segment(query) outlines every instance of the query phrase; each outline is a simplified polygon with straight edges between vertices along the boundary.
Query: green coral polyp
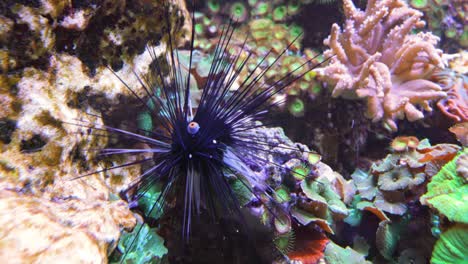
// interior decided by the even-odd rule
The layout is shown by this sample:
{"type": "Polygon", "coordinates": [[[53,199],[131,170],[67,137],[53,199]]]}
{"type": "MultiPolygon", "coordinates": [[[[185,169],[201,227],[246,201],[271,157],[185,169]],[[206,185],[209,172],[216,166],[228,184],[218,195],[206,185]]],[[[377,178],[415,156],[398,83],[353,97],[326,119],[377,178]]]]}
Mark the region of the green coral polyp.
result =
{"type": "Polygon", "coordinates": [[[301,165],[292,169],[292,173],[293,177],[297,179],[298,180],[302,180],[306,178],[310,172],[310,170],[305,166],[301,165]]]}
{"type": "Polygon", "coordinates": [[[208,7],[211,12],[216,13],[220,11],[220,3],[216,0],[212,0],[208,1],[208,7]]]}
{"type": "Polygon", "coordinates": [[[303,31],[301,27],[297,25],[292,25],[289,30],[290,30],[290,36],[292,37],[291,41],[295,38],[299,36],[303,33],[303,31]]]}
{"type": "Polygon", "coordinates": [[[417,9],[423,9],[428,7],[428,4],[429,6],[428,0],[411,0],[410,3],[411,6],[417,9]]]}
{"type": "Polygon", "coordinates": [[[275,245],[280,252],[285,255],[292,251],[294,247],[295,237],[295,233],[291,229],[291,231],[284,234],[277,235],[273,241],[275,245]]]}
{"type": "Polygon", "coordinates": [[[320,93],[322,88],[320,84],[316,83],[312,88],[311,90],[313,94],[318,94],[320,93]]]}
{"type": "Polygon", "coordinates": [[[233,3],[230,9],[230,13],[233,20],[240,22],[242,22],[246,20],[248,13],[248,12],[244,4],[240,2],[233,3]]]}
{"type": "Polygon", "coordinates": [[[278,6],[280,7],[276,7],[273,12],[273,20],[278,21],[282,21],[286,18],[287,8],[284,6],[278,6]]]}
{"type": "Polygon", "coordinates": [[[254,14],[257,15],[265,15],[267,13],[270,8],[270,4],[266,2],[259,2],[256,7],[255,10],[254,14]]]}
{"type": "Polygon", "coordinates": [[[288,191],[285,187],[281,186],[275,190],[274,196],[276,201],[281,203],[288,202],[292,199],[291,198],[290,195],[288,191]]]}
{"type": "Polygon", "coordinates": [[[452,28],[450,28],[445,31],[445,36],[449,38],[455,38],[457,34],[457,33],[456,29],[452,28]]]}
{"type": "Polygon", "coordinates": [[[300,4],[296,1],[292,1],[292,3],[289,3],[287,6],[287,11],[289,15],[292,15],[297,14],[300,8],[300,4]]]}
{"type": "Polygon", "coordinates": [[[196,34],[198,35],[202,35],[204,31],[204,29],[203,25],[199,24],[196,24],[194,28],[196,34]]]}
{"type": "Polygon", "coordinates": [[[295,116],[299,117],[304,115],[304,111],[305,107],[304,102],[299,98],[295,98],[292,102],[289,107],[289,112],[294,116],[295,116]]]}

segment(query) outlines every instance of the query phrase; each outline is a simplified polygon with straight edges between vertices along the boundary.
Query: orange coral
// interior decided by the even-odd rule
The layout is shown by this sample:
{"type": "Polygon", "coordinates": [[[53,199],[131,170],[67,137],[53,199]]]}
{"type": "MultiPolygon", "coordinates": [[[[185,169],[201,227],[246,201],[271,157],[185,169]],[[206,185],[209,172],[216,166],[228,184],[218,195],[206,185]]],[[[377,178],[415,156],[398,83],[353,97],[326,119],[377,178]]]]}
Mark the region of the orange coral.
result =
{"type": "Polygon", "coordinates": [[[332,57],[330,65],[324,68],[320,72],[324,80],[335,85],[332,95],[336,97],[341,96],[352,99],[359,98],[367,100],[367,116],[375,122],[382,120],[388,129],[396,132],[397,128],[395,119],[402,119],[406,116],[409,121],[413,121],[423,118],[423,112],[416,105],[427,111],[432,111],[428,101],[446,97],[445,93],[440,86],[428,79],[436,67],[443,67],[441,56],[443,52],[435,47],[439,39],[430,33],[419,33],[415,35],[410,34],[411,30],[423,27],[425,23],[420,20],[422,13],[409,7],[405,2],[400,0],[369,1],[364,12],[356,8],[351,0],[344,0],[344,11],[347,19],[343,30],[334,23],[330,36],[323,43],[331,48],[325,52],[325,57],[332,57]]]}
{"type": "Polygon", "coordinates": [[[453,133],[456,137],[459,142],[464,146],[468,146],[468,122],[463,122],[465,123],[459,123],[449,128],[449,131],[453,133]]]}
{"type": "Polygon", "coordinates": [[[320,259],[324,256],[324,252],[325,248],[329,242],[327,236],[320,232],[303,227],[298,229],[301,229],[296,232],[296,245],[294,250],[287,255],[291,260],[300,261],[304,264],[313,264],[318,263],[320,259]]]}

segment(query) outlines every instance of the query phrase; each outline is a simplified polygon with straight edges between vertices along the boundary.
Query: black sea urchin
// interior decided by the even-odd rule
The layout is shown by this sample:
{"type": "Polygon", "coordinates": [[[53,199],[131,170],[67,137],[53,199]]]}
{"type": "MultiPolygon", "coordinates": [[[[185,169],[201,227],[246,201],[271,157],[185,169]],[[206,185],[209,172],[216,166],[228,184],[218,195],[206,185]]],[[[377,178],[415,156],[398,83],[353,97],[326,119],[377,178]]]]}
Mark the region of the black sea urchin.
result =
{"type": "MultiPolygon", "coordinates": [[[[179,51],[175,49],[173,37],[169,33],[167,42],[169,71],[167,71],[153,49],[149,50],[153,60],[151,67],[151,77],[139,77],[140,84],[144,88],[147,98],[140,97],[120,77],[116,75],[151,114],[157,128],[132,132],[107,126],[93,128],[136,141],[147,147],[141,148],[106,148],[101,151],[101,155],[132,155],[145,154],[146,158],[117,167],[147,163],[147,167],[131,186],[139,190],[136,200],[156,183],[162,184],[162,193],[149,211],[162,209],[160,205],[170,196],[181,202],[177,202],[183,211],[182,236],[188,242],[192,228],[192,218],[204,211],[215,218],[220,215],[241,215],[239,202],[227,179],[227,173],[236,175],[241,183],[254,194],[256,189],[268,194],[269,190],[265,183],[258,179],[251,169],[251,165],[259,165],[269,162],[254,154],[263,151],[268,151],[269,144],[256,137],[252,131],[263,125],[261,121],[270,108],[278,103],[270,99],[318,65],[312,66],[311,59],[270,85],[260,81],[284,53],[288,52],[289,45],[277,58],[270,59],[268,51],[244,80],[238,80],[238,76],[251,58],[250,52],[244,59],[238,54],[233,56],[228,54],[229,44],[234,32],[234,27],[232,22],[225,26],[214,50],[212,63],[198,104],[192,99],[190,83],[191,74],[183,75],[179,61],[179,51]],[[233,89],[235,82],[239,87],[233,89]]],[[[192,20],[192,32],[190,45],[189,70],[193,64],[194,20],[192,20]]],[[[169,29],[171,23],[165,19],[169,29]]]]}

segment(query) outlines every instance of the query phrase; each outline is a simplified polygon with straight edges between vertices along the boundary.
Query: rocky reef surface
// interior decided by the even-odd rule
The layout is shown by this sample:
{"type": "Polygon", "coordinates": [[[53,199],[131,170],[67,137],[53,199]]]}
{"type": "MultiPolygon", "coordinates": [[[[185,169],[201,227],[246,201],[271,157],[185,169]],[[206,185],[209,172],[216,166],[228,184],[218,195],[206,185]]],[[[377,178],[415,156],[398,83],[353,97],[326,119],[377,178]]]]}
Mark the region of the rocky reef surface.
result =
{"type": "MultiPolygon", "coordinates": [[[[140,167],[136,166],[106,171],[105,167],[121,165],[132,161],[127,159],[100,159],[97,150],[107,145],[109,138],[104,130],[100,136],[91,135],[90,125],[103,125],[104,116],[114,111],[119,105],[128,102],[131,96],[129,91],[108,66],[113,68],[127,83],[132,85],[138,82],[134,72],[146,74],[152,58],[145,49],[146,43],[156,45],[161,36],[150,35],[158,31],[158,22],[164,12],[163,7],[156,2],[136,1],[100,1],[96,2],[36,1],[21,3],[5,0],[0,6],[0,48],[0,135],[0,202],[3,212],[0,217],[2,242],[0,260],[12,263],[107,263],[109,255],[117,244],[122,230],[132,230],[137,222],[126,202],[117,197],[139,173],[140,167]],[[97,170],[101,173],[80,177],[97,170]]],[[[179,11],[173,13],[174,27],[180,34],[186,5],[181,2],[175,2],[167,6],[179,11]]]]}

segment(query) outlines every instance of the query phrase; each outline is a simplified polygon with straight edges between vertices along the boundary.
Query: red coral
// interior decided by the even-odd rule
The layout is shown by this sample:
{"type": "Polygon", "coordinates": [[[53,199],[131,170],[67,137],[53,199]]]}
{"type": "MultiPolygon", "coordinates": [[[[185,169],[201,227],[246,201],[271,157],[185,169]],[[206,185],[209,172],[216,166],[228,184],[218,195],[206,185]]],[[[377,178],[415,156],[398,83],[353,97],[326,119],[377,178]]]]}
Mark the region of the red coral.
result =
{"type": "Polygon", "coordinates": [[[329,242],[328,237],[323,233],[312,229],[307,227],[298,227],[296,231],[295,230],[296,236],[295,249],[287,255],[291,260],[295,260],[300,261],[304,264],[314,264],[318,263],[321,258],[323,258],[325,248],[329,242]]]}

